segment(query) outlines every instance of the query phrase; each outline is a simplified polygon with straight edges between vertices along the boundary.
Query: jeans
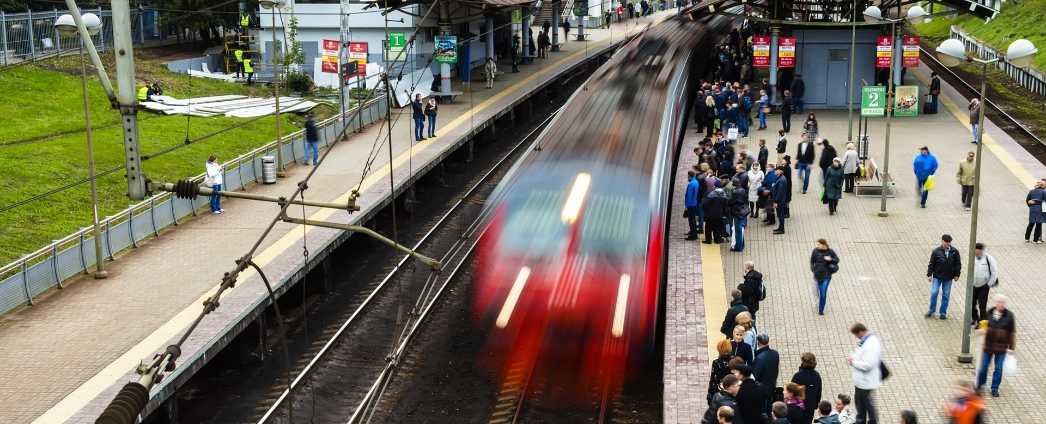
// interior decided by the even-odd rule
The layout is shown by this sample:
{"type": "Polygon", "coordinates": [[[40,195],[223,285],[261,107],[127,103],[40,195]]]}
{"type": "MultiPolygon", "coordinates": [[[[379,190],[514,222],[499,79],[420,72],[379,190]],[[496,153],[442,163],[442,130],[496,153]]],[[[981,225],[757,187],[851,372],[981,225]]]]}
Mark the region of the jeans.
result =
{"type": "Polygon", "coordinates": [[[971,207],[972,203],[973,194],[974,186],[970,185],[962,185],[961,196],[961,200],[964,206],[967,208],[971,207]]]}
{"type": "Polygon", "coordinates": [[[748,137],[749,131],[749,118],[746,113],[745,115],[741,116],[738,123],[739,130],[739,134],[743,137],[748,137]]]}
{"type": "Polygon", "coordinates": [[[1030,240],[1034,229],[1034,241],[1038,242],[1042,240],[1042,223],[1029,223],[1026,229],[1025,240],[1030,240]]]}
{"type": "Polygon", "coordinates": [[[696,239],[698,227],[697,223],[698,215],[698,209],[695,205],[695,207],[686,207],[687,219],[689,228],[689,232],[687,234],[687,238],[696,239]]]}
{"type": "Polygon", "coordinates": [[[917,177],[917,192],[920,196],[920,205],[925,207],[928,196],[928,191],[924,190],[925,183],[927,179],[926,177],[917,177]]]}
{"type": "Polygon", "coordinates": [[[757,115],[759,122],[759,129],[765,129],[767,128],[766,117],[767,117],[765,112],[764,112],[762,107],[760,107],[758,113],[757,111],[757,115]]]}
{"type": "Polygon", "coordinates": [[[313,165],[317,165],[319,161],[318,146],[318,142],[314,141],[307,141],[305,144],[306,149],[305,156],[305,164],[308,164],[308,160],[311,153],[313,165]]]}
{"type": "Polygon", "coordinates": [[[793,103],[795,112],[800,113],[804,112],[803,111],[803,105],[802,98],[798,96],[793,95],[792,100],[793,98],[793,103]]]}
{"type": "Polygon", "coordinates": [[[421,141],[424,136],[424,123],[425,119],[422,115],[418,117],[414,117],[414,134],[417,141],[421,141]]]}
{"type": "Polygon", "coordinates": [[[216,212],[221,210],[220,199],[221,197],[219,193],[221,190],[221,184],[213,184],[212,187],[213,192],[210,198],[210,204],[211,212],[216,212]]]}
{"type": "Polygon", "coordinates": [[[733,244],[732,249],[735,251],[744,251],[744,232],[747,225],[747,217],[733,218],[733,239],[732,237],[733,244]]]}
{"type": "Polygon", "coordinates": [[[798,177],[802,178],[803,182],[802,188],[802,192],[806,193],[808,189],[811,172],[810,164],[799,162],[797,164],[797,171],[798,177]]]}
{"type": "Polygon", "coordinates": [[[979,142],[978,131],[979,125],[975,123],[971,125],[972,139],[975,142],[979,142]]]}
{"type": "Polygon", "coordinates": [[[878,424],[878,415],[877,410],[872,399],[872,390],[868,390],[857,388],[855,388],[854,402],[856,411],[856,424],[878,424]]]}
{"type": "Polygon", "coordinates": [[[987,305],[988,297],[990,289],[986,283],[985,285],[978,287],[974,287],[973,292],[973,303],[974,307],[972,309],[972,323],[976,323],[982,320],[988,320],[987,305]]]}
{"type": "Polygon", "coordinates": [[[931,95],[930,98],[930,104],[929,109],[931,114],[936,114],[938,111],[938,103],[939,99],[937,98],[940,96],[931,95]]]}
{"type": "Polygon", "coordinates": [[[940,293],[941,299],[941,305],[939,313],[946,316],[950,298],[950,293],[952,286],[952,280],[941,280],[933,277],[930,295],[930,302],[928,314],[936,314],[938,293],[940,293]]]}
{"type": "Polygon", "coordinates": [[[827,296],[829,287],[831,280],[831,276],[822,280],[816,281],[818,293],[818,313],[823,315],[827,300],[827,296]]]}
{"type": "Polygon", "coordinates": [[[987,379],[987,371],[990,364],[994,361],[994,368],[992,377],[991,388],[991,393],[997,393],[1002,379],[1002,373],[1005,361],[1006,353],[994,353],[982,352],[980,366],[977,373],[976,386],[979,390],[984,385],[987,379]]]}
{"type": "Polygon", "coordinates": [[[436,116],[434,115],[428,115],[428,137],[431,138],[435,137],[436,120],[436,116]]]}

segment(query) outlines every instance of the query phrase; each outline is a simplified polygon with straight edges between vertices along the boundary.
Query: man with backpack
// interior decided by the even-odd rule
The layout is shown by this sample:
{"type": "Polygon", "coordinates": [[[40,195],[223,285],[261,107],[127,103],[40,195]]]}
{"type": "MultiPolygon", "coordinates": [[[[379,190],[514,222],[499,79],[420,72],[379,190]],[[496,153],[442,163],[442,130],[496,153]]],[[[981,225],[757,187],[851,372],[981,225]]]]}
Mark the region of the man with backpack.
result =
{"type": "Polygon", "coordinates": [[[755,270],[753,261],[746,261],[744,264],[744,271],[743,281],[738,287],[742,294],[741,300],[754,320],[756,319],[756,314],[759,309],[760,302],[766,298],[766,289],[763,283],[763,275],[759,272],[755,270]]]}

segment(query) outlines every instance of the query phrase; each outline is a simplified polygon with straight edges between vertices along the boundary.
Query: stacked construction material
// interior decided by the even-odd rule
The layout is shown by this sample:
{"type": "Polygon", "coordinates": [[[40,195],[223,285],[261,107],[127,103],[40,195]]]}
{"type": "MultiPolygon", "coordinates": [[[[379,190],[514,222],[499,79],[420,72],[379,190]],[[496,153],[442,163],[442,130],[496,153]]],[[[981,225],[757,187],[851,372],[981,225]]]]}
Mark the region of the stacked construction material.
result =
{"type": "MultiPolygon", "coordinates": [[[[168,115],[181,114],[202,117],[222,116],[244,118],[250,118],[276,114],[275,98],[255,98],[239,95],[228,95],[181,99],[161,95],[150,97],[150,101],[139,103],[145,109],[168,115]]],[[[280,106],[280,113],[303,112],[317,106],[315,102],[296,97],[281,97],[279,98],[280,106]]]]}

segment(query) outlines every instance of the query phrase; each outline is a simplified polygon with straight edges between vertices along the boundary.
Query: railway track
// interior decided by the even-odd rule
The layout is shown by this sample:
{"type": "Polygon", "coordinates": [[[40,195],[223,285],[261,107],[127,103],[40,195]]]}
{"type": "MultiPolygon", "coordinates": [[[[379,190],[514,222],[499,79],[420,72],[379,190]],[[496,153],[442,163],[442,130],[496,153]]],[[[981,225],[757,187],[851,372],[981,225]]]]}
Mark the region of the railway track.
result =
{"type": "Polygon", "coordinates": [[[403,256],[379,281],[370,285],[360,292],[345,310],[341,325],[328,328],[308,346],[304,355],[292,366],[295,377],[288,389],[284,382],[281,389],[271,388],[266,399],[261,402],[251,422],[291,422],[305,413],[310,419],[343,421],[351,415],[353,423],[365,419],[373,404],[378,400],[389,377],[399,365],[405,349],[436,301],[463,267],[474,245],[479,215],[486,197],[519,153],[527,147],[554,116],[554,111],[527,134],[481,176],[431,227],[412,247],[431,256],[442,254],[444,269],[451,271],[443,275],[415,270],[407,256],[403,256]],[[342,341],[357,340],[364,328],[382,327],[388,330],[380,342],[364,335],[365,340],[350,344],[342,341]],[[376,317],[372,310],[396,311],[393,316],[376,317]],[[318,393],[325,399],[319,403],[311,404],[318,393]],[[418,295],[408,301],[406,293],[418,295]]]}

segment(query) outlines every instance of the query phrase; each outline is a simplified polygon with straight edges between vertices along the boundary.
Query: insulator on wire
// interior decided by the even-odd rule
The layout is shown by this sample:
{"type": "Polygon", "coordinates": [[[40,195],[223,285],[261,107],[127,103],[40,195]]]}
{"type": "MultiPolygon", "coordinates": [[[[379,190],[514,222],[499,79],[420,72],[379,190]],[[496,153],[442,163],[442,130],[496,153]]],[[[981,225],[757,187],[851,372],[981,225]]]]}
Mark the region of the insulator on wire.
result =
{"type": "Polygon", "coordinates": [[[149,399],[149,390],[141,384],[137,382],[131,382],[125,385],[97,419],[95,424],[132,424],[136,423],[138,415],[143,411],[149,399]]]}
{"type": "Polygon", "coordinates": [[[175,183],[173,192],[177,198],[181,198],[185,199],[190,198],[194,198],[200,195],[199,185],[189,180],[180,180],[175,183]]]}

